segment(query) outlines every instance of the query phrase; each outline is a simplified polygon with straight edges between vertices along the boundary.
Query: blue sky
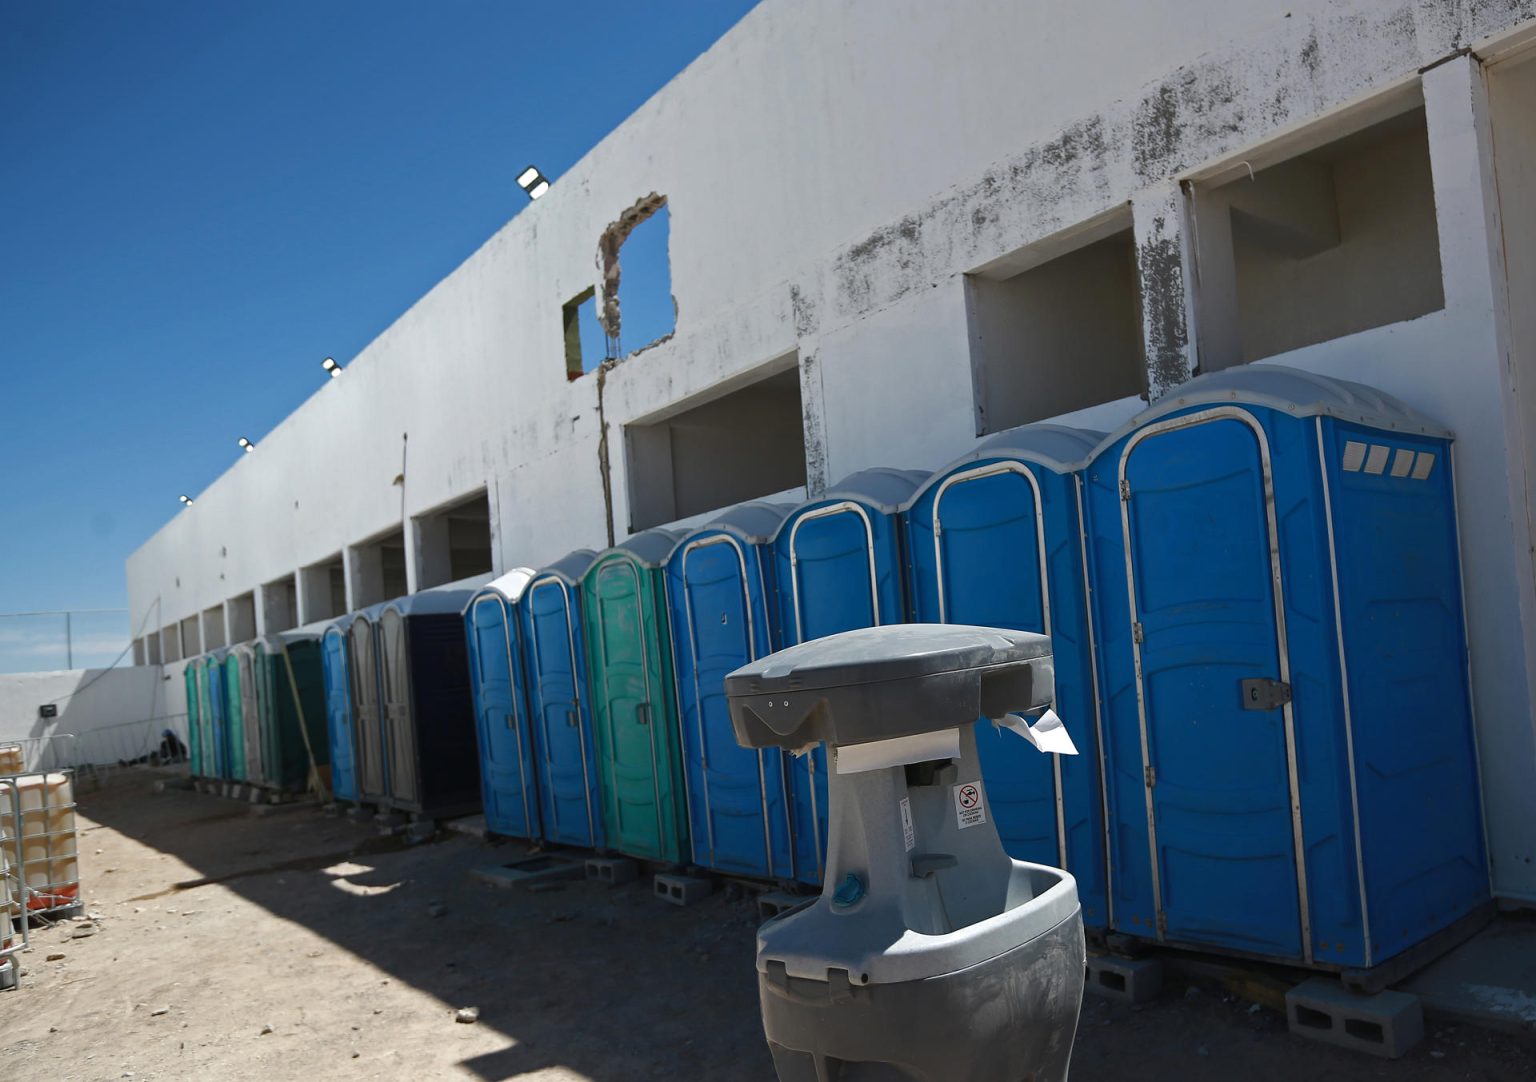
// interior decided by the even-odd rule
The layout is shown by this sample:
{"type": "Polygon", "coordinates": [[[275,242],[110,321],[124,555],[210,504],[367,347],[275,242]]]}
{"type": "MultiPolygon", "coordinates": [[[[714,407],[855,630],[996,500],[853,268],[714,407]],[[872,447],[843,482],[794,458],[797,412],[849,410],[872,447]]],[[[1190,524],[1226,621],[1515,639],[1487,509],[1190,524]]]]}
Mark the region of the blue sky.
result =
{"type": "MultiPolygon", "coordinates": [[[[199,493],[236,459],[241,434],[257,440],[322,384],[324,355],[346,362],[528,202],[513,180],[532,161],[554,179],[747,12],[750,0],[677,0],[656,4],[356,0],[244,3],[0,1],[0,443],[0,611],[123,606],[125,557],[179,510],[178,493],[199,493]]],[[[45,636],[37,623],[0,618],[0,671],[61,667],[62,629],[45,636]]],[[[127,633],[96,620],[85,662],[108,662],[127,633]]]]}

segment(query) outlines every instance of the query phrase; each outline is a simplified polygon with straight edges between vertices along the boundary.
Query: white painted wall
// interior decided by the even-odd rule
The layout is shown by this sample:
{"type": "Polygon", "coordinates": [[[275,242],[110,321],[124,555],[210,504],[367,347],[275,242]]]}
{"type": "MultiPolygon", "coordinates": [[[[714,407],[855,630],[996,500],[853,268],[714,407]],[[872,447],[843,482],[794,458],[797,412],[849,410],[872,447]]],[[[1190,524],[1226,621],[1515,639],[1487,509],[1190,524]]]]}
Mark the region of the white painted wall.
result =
{"type": "Polygon", "coordinates": [[[161,730],[172,727],[185,740],[185,698],[181,664],[163,668],[142,666],[0,675],[0,743],[22,742],[30,767],[42,766],[110,763],[139,756],[158,744],[161,730]],[[39,706],[55,703],[59,712],[54,719],[41,718],[39,706]]]}
{"type": "MultiPolygon", "coordinates": [[[[768,0],[662,90],[409,311],[127,561],[131,615],[161,627],[294,572],[485,486],[489,493],[498,568],[546,563],[576,546],[601,547],[628,522],[623,427],[793,352],[800,358],[809,491],[865,466],[933,467],[969,448],[976,436],[965,274],[1012,259],[1022,266],[1065,236],[1129,211],[1137,249],[1147,383],[1155,397],[1185,379],[1198,359],[1202,317],[1181,181],[1209,177],[1289,146],[1370,98],[1423,82],[1445,298],[1443,310],[1274,358],[1381,386],[1455,428],[1473,669],[1496,881],[1504,895],[1536,899],[1536,744],[1530,689],[1529,521],[1516,507],[1509,449],[1522,445],[1503,365],[1507,328],[1487,111],[1478,63],[1457,50],[1528,26],[1533,0],[1472,5],[1453,0],[1092,0],[1069,6],[1048,1],[768,0]],[[594,283],[596,240],[621,211],[652,190],[668,197],[677,334],[600,376],[566,381],[561,304],[594,283]],[[611,509],[599,469],[599,407],[609,435],[611,509]]],[[[1082,412],[1108,426],[1134,410],[1134,398],[1082,412]]],[[[414,587],[416,529],[405,528],[408,574],[414,587]]]]}

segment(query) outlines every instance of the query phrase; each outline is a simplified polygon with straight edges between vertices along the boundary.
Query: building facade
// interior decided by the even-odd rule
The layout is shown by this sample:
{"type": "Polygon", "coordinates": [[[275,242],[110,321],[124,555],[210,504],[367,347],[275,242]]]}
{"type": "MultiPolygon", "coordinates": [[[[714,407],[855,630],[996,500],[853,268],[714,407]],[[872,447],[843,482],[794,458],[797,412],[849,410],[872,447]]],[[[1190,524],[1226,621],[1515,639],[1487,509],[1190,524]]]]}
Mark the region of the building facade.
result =
{"type": "Polygon", "coordinates": [[[1536,498],[1536,119],[1536,4],[1529,0],[1092,0],[1084,3],[767,0],[528,206],[127,560],[137,661],[163,665],[212,647],[339,614],[399,593],[552,559],[753,497],[811,494],[863,467],[936,468],[991,432],[1042,419],[1108,430],[1197,372],[1272,361],[1372,384],[1454,429],[1472,672],[1495,892],[1536,903],[1536,598],[1532,521],[1536,498]],[[625,301],[643,288],[672,296],[676,327],[653,342],[625,331],[625,301]],[[661,220],[669,232],[666,264],[624,269],[629,248],[661,220]],[[601,346],[580,331],[596,319],[601,346]]]}

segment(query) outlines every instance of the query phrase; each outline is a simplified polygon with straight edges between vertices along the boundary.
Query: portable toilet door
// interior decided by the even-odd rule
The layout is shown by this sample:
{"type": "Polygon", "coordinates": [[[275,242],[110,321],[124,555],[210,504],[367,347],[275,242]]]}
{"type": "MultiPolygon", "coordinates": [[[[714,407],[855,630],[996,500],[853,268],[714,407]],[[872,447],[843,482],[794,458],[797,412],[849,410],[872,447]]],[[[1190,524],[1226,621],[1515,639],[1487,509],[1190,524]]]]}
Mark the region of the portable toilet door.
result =
{"type": "Polygon", "coordinates": [[[1467,675],[1449,433],[1396,400],[1368,388],[1273,365],[1250,365],[1200,377],[1173,392],[1102,444],[1084,468],[1112,830],[1110,863],[1115,929],[1145,938],[1342,969],[1373,967],[1487,906],[1489,896],[1467,675]]]}
{"type": "Polygon", "coordinates": [[[579,581],[596,556],[591,550],[578,549],[536,573],[524,591],[518,610],[525,642],[524,667],[535,757],[542,840],[549,842],[598,849],[605,845],[597,762],[586,673],[579,581]]]}
{"type": "Polygon", "coordinates": [[[348,661],[348,641],[347,630],[352,617],[346,616],[328,625],[322,636],[321,647],[326,723],[331,765],[331,791],[335,800],[355,803],[358,799],[353,721],[351,676],[348,661]]]}
{"type": "Polygon", "coordinates": [[[215,717],[215,698],[212,688],[214,664],[210,654],[204,654],[196,660],[196,689],[197,693],[201,750],[199,777],[219,777],[219,758],[217,744],[219,733],[215,717]]]}
{"type": "Polygon", "coordinates": [[[769,558],[767,542],[791,508],[767,503],[748,503],[728,510],[708,524],[685,535],[667,559],[666,576],[681,743],[693,863],[719,871],[763,878],[794,877],[789,805],[783,755],[776,749],[748,749],[737,743],[724,692],[724,675],[773,651],[764,565],[769,558]]]}
{"type": "Polygon", "coordinates": [[[630,856],[672,862],[685,861],[687,820],[679,754],[670,645],[664,641],[667,631],[662,564],[677,541],[675,533],[650,529],[599,555],[582,578],[587,656],[607,844],[630,856]]]}
{"type": "Polygon", "coordinates": [[[262,725],[261,718],[258,655],[262,648],[255,642],[238,645],[232,652],[237,659],[239,667],[239,683],[245,771],[243,780],[253,784],[264,785],[267,781],[262,760],[262,725]]]}
{"type": "Polygon", "coordinates": [[[225,746],[227,777],[233,781],[244,782],[248,780],[246,756],[245,721],[243,714],[242,673],[238,648],[231,648],[222,661],[225,714],[225,746]]]}
{"type": "Polygon", "coordinates": [[[514,608],[535,571],[518,567],[475,592],[464,612],[471,686],[478,742],[482,801],[487,829],[502,836],[535,839],[540,833],[532,740],[520,662],[522,650],[514,608]]]}
{"type": "Polygon", "coordinates": [[[330,765],[325,693],[319,629],[313,626],[266,637],[259,645],[257,660],[261,671],[263,751],[263,763],[268,785],[290,791],[308,791],[311,770],[330,765]]]}
{"type": "MultiPolygon", "coordinates": [[[[928,475],[920,471],[874,468],[849,476],[822,496],[795,509],[780,525],[771,542],[779,648],[858,628],[905,622],[906,614],[897,512],[928,475]]],[[[824,745],[789,762],[796,878],[813,885],[822,882],[828,827],[827,768],[824,745]]]]}
{"type": "Polygon", "coordinates": [[[231,779],[229,756],[227,705],[224,684],[224,654],[222,650],[208,653],[205,662],[205,673],[207,684],[207,714],[210,725],[210,742],[212,758],[212,770],[211,777],[224,780],[231,779]]]}
{"type": "Polygon", "coordinates": [[[902,513],[913,621],[983,625],[1040,633],[1051,637],[1055,671],[1055,711],[1063,720],[1079,753],[1075,756],[1044,755],[1015,734],[982,721],[976,733],[987,800],[1006,852],[1016,859],[1065,868],[1076,879],[1084,924],[1101,930],[1107,923],[1103,797],[1097,711],[1077,470],[1104,434],[1049,424],[1034,424],[997,434],[926,480],[902,513]]]}
{"type": "Polygon", "coordinates": [[[379,672],[390,807],[424,816],[443,817],[473,812],[481,807],[478,753],[462,612],[472,593],[462,589],[427,590],[387,603],[378,616],[379,672]]]}
{"type": "Polygon", "coordinates": [[[356,613],[347,630],[354,724],[355,767],[359,802],[381,805],[387,800],[389,782],[381,699],[378,633],[375,621],[382,609],[382,603],[356,613]]]}
{"type": "Polygon", "coordinates": [[[198,680],[199,659],[195,658],[186,663],[184,670],[184,692],[186,705],[189,771],[195,777],[202,775],[202,760],[201,719],[198,680]]]}

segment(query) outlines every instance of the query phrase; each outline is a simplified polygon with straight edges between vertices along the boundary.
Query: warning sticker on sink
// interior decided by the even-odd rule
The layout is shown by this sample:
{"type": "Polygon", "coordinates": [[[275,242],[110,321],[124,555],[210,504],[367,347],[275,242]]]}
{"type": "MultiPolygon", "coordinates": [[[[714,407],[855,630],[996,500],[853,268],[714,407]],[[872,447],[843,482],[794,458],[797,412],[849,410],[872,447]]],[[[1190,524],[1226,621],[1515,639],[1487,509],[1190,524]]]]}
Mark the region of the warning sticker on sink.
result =
{"type": "Polygon", "coordinates": [[[903,798],[900,802],[900,815],[905,851],[910,852],[915,848],[915,831],[909,798],[903,798]]]}
{"type": "Polygon", "coordinates": [[[952,786],[958,828],[962,829],[986,823],[986,816],[983,796],[980,782],[969,782],[952,786]]]}

